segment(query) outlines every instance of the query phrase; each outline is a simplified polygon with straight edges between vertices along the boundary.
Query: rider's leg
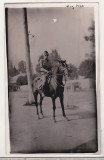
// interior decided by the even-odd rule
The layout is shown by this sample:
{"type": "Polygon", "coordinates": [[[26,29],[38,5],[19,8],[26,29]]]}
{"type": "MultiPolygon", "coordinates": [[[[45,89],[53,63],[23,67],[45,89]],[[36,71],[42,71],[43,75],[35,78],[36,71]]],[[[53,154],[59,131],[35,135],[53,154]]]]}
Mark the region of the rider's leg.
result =
{"type": "Polygon", "coordinates": [[[45,96],[44,92],[44,88],[46,81],[46,75],[43,74],[41,77],[42,81],[42,98],[46,97],[45,96]]]}

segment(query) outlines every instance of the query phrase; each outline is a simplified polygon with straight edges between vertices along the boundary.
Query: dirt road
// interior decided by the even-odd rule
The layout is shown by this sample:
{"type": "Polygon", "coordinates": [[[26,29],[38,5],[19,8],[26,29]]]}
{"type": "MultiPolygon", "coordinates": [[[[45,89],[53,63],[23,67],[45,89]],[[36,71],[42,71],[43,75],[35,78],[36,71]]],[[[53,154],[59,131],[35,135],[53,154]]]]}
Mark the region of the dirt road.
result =
{"type": "Polygon", "coordinates": [[[58,98],[56,101],[57,106],[56,111],[56,123],[54,123],[53,118],[53,116],[52,103],[50,98],[44,98],[43,103],[43,110],[45,117],[38,120],[38,118],[36,114],[36,107],[34,106],[25,106],[26,103],[28,99],[28,93],[24,91],[12,92],[11,92],[9,97],[10,103],[10,111],[11,109],[10,118],[10,131],[11,149],[11,153],[43,153],[47,152],[52,153],[59,153],[66,152],[70,153],[83,152],[96,152],[97,148],[96,147],[96,114],[94,96],[93,90],[89,90],[85,91],[81,91],[65,93],[65,97],[64,101],[65,107],[65,111],[69,121],[68,121],[63,117],[62,116],[62,112],[58,98]]]}

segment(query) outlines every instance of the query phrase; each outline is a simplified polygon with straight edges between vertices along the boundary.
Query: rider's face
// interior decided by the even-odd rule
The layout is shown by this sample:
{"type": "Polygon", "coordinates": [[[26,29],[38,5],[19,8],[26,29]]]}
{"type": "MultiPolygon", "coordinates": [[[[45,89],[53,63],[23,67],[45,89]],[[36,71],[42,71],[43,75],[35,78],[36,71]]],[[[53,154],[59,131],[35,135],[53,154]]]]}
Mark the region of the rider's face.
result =
{"type": "Polygon", "coordinates": [[[44,58],[44,59],[48,59],[48,57],[45,53],[44,58]]]}

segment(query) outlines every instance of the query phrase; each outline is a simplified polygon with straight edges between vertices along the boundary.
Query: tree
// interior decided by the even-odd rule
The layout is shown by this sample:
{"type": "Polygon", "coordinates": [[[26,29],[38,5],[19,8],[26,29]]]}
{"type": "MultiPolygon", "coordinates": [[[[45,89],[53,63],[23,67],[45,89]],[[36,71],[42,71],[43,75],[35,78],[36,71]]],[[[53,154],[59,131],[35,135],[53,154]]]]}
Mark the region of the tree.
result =
{"type": "Polygon", "coordinates": [[[15,76],[19,74],[19,72],[14,65],[14,68],[12,62],[13,61],[9,61],[9,76],[11,77],[15,76]]]}
{"type": "Polygon", "coordinates": [[[13,76],[15,76],[19,74],[19,72],[14,65],[13,70],[13,76]]]}
{"type": "Polygon", "coordinates": [[[90,35],[84,37],[85,40],[91,42],[92,50],[90,54],[89,53],[89,58],[85,60],[82,62],[81,63],[79,67],[79,75],[87,77],[91,77],[95,78],[95,25],[94,21],[92,21],[92,25],[88,28],[88,30],[90,33],[90,35]]]}
{"type": "Polygon", "coordinates": [[[90,33],[90,35],[88,36],[86,36],[83,38],[87,41],[91,42],[92,46],[92,51],[90,55],[90,58],[95,59],[95,25],[94,21],[92,21],[92,25],[88,28],[88,30],[90,33]]]}
{"type": "Polygon", "coordinates": [[[19,72],[26,73],[26,62],[22,60],[18,63],[18,68],[19,72]]]}
{"type": "Polygon", "coordinates": [[[60,60],[61,59],[59,54],[57,50],[55,49],[56,50],[52,50],[50,54],[49,59],[50,61],[52,66],[55,65],[58,59],[60,60]]]}
{"type": "Polygon", "coordinates": [[[69,79],[73,79],[71,80],[76,79],[78,78],[78,71],[76,66],[72,64],[69,64],[68,67],[68,75],[69,79]]]}
{"type": "Polygon", "coordinates": [[[20,85],[27,85],[28,84],[27,79],[27,75],[23,76],[19,76],[16,81],[17,84],[20,85]]]}
{"type": "Polygon", "coordinates": [[[91,77],[91,78],[95,77],[95,61],[91,59],[87,59],[87,60],[82,61],[79,67],[79,75],[89,78],[91,77]]]}

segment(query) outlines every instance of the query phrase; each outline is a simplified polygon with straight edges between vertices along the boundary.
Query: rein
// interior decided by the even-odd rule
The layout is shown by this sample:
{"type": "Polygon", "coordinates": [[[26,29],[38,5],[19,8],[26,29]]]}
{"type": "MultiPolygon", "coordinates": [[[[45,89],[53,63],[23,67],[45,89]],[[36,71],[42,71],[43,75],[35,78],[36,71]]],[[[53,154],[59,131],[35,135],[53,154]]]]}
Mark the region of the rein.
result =
{"type": "MultiPolygon", "coordinates": [[[[56,84],[58,85],[58,84],[62,87],[66,86],[64,85],[63,85],[56,81],[57,80],[53,78],[56,84]]],[[[66,83],[65,82],[65,84],[66,84],[66,83]]]]}
{"type": "MultiPolygon", "coordinates": [[[[56,80],[53,76],[53,78],[56,84],[62,86],[60,87],[64,87],[66,83],[66,79],[65,81],[65,84],[61,85],[63,84],[61,84],[57,81],[56,80]]],[[[53,75],[57,75],[55,76],[59,75],[65,75],[63,74],[51,74],[53,75]]],[[[64,76],[64,77],[65,77],[66,76],[64,76]]]]}

